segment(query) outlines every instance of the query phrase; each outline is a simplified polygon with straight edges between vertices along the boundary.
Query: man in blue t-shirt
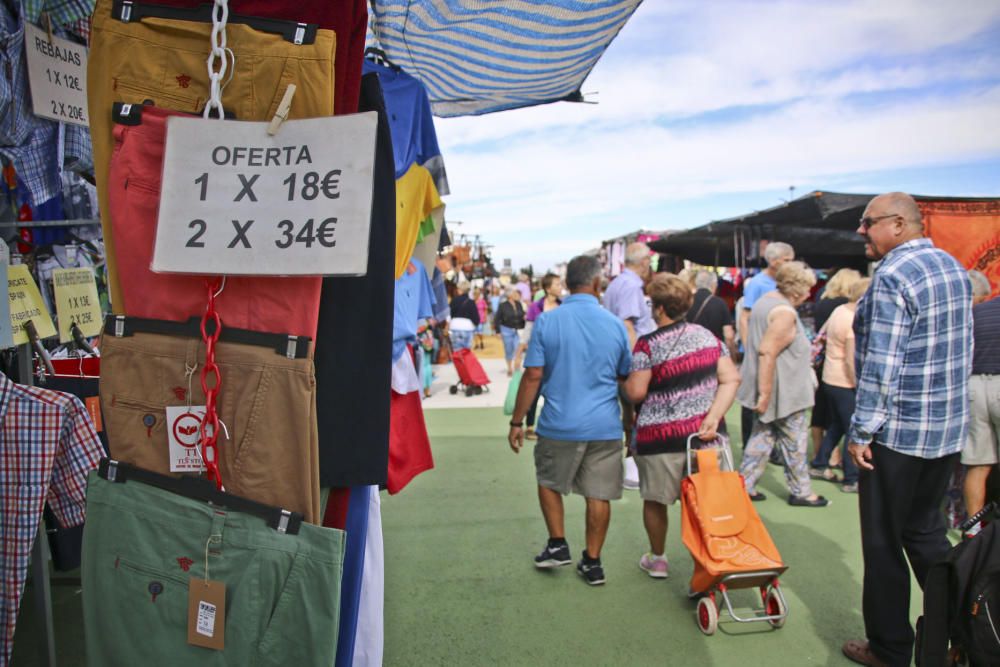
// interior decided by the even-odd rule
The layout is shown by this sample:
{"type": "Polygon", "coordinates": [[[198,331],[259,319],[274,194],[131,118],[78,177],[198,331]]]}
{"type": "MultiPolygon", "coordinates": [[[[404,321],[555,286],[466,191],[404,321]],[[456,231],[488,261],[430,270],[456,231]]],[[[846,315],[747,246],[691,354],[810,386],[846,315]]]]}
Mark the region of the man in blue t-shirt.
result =
{"type": "Polygon", "coordinates": [[[586,498],[586,546],[576,570],[590,586],[606,582],[600,556],[610,519],[610,501],[622,495],[622,436],[618,397],[618,379],[628,376],[631,360],[628,336],[622,321],[601,307],[598,298],[601,282],[601,267],[594,257],[581,256],[573,259],[567,267],[566,283],[571,293],[559,308],[540,315],[533,329],[507,440],[516,454],[524,444],[523,419],[540,388],[545,401],[536,430],[535,462],[539,501],[549,534],[548,544],[534,562],[542,570],[572,563],[571,552],[565,539],[562,495],[574,492],[586,498]]]}

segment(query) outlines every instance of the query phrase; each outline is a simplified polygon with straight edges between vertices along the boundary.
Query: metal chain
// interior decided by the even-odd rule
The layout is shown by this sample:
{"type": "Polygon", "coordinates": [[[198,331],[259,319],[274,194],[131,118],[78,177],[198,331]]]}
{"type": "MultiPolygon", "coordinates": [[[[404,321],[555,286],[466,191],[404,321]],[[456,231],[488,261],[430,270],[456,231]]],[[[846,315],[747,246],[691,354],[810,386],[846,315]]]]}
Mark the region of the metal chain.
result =
{"type": "Polygon", "coordinates": [[[218,119],[224,119],[224,110],[222,104],[222,94],[223,82],[228,68],[226,26],[228,19],[228,0],[214,0],[212,11],[211,53],[207,60],[207,68],[210,81],[210,97],[202,114],[207,119],[211,117],[211,112],[214,108],[218,119]]]}
{"type": "Polygon", "coordinates": [[[218,465],[219,458],[217,444],[220,427],[220,422],[217,410],[217,397],[222,385],[222,377],[215,360],[216,347],[222,328],[221,318],[215,308],[215,300],[221,285],[221,278],[206,279],[207,305],[201,324],[201,334],[206,346],[205,361],[201,373],[201,384],[205,397],[206,412],[201,424],[199,433],[202,459],[207,470],[209,480],[214,481],[218,489],[223,490],[223,484],[218,465]],[[212,331],[208,332],[211,324],[212,331]]]}

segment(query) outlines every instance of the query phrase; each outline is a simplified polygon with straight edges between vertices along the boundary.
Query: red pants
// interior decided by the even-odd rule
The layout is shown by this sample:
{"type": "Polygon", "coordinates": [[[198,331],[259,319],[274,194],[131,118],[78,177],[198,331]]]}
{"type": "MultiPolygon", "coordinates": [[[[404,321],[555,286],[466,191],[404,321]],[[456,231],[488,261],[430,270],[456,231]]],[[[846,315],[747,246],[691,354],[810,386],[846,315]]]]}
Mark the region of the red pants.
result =
{"type": "MultiPolygon", "coordinates": [[[[108,183],[112,230],[116,252],[118,274],[123,298],[122,311],[129,316],[180,321],[203,315],[206,303],[205,278],[191,275],[154,273],[150,270],[155,238],[167,117],[179,113],[147,106],[143,109],[141,125],[114,125],[115,144],[110,166],[108,183]]],[[[215,302],[224,326],[259,331],[316,337],[322,279],[318,277],[269,277],[228,277],[223,291],[215,302]]]]}

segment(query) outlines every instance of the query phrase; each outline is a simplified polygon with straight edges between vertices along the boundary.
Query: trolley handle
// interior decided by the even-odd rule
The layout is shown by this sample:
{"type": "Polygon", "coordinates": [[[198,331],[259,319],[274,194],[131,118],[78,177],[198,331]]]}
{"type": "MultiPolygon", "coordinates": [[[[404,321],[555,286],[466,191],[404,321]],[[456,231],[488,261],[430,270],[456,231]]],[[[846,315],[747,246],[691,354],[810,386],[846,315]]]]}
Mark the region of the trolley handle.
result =
{"type": "MultiPolygon", "coordinates": [[[[717,434],[714,440],[705,442],[717,443],[714,448],[719,450],[722,453],[720,465],[720,469],[731,471],[735,470],[734,462],[730,448],[725,440],[717,434]]],[[[693,475],[692,465],[693,455],[692,443],[694,439],[698,438],[697,433],[693,433],[688,438],[686,442],[686,454],[687,476],[693,475]]]]}

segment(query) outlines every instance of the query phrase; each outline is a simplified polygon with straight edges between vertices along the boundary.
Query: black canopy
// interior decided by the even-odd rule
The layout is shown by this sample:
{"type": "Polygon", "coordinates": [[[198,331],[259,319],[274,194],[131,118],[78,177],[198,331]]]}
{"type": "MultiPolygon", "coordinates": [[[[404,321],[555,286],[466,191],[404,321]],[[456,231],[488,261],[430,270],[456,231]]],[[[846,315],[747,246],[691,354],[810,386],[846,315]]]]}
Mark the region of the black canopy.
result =
{"type": "Polygon", "coordinates": [[[816,267],[849,266],[863,267],[866,263],[862,239],[855,233],[861,213],[874,195],[840,193],[816,191],[779,206],[738,217],[713,222],[685,231],[668,234],[665,238],[648,244],[655,252],[677,255],[700,264],[728,266],[757,263],[761,240],[787,242],[795,248],[797,257],[816,267]]]}

